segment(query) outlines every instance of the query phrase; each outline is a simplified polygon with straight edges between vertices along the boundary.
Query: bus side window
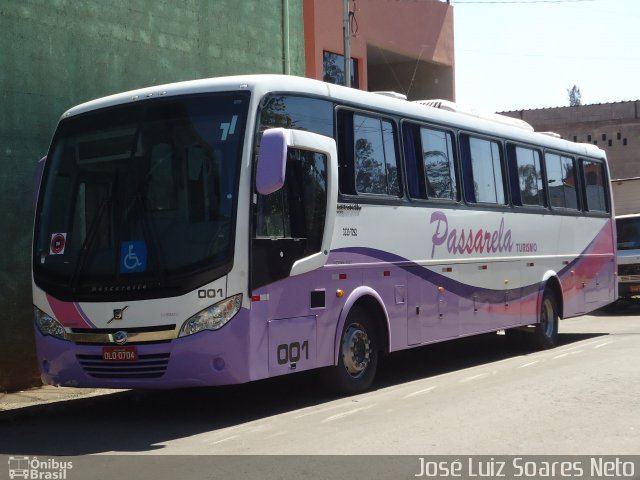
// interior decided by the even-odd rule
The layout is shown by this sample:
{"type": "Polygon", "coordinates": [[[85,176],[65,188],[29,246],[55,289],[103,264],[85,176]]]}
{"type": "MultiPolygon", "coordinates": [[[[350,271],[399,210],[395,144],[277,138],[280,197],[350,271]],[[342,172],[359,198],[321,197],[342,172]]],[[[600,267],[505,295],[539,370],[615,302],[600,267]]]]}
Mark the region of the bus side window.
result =
{"type": "Polygon", "coordinates": [[[422,179],[424,176],[423,162],[419,161],[421,147],[419,137],[419,126],[404,123],[402,127],[405,166],[407,177],[407,186],[409,197],[416,199],[427,199],[425,185],[422,179]]]}
{"type": "Polygon", "coordinates": [[[313,132],[330,137],[334,136],[333,103],[327,100],[294,95],[270,94],[263,99],[261,103],[259,132],[275,127],[290,128],[313,132]]]}
{"type": "Polygon", "coordinates": [[[458,191],[456,179],[453,133],[406,123],[403,126],[403,131],[409,195],[413,198],[421,199],[458,200],[458,191]]]}
{"type": "Polygon", "coordinates": [[[308,243],[305,249],[305,255],[314,253],[320,250],[324,226],[327,187],[326,182],[326,156],[319,153],[290,148],[288,154],[285,182],[283,188],[268,195],[258,195],[258,220],[256,232],[256,237],[277,238],[294,238],[303,240],[308,243]]]}
{"type": "Polygon", "coordinates": [[[513,199],[513,204],[521,206],[534,206],[545,207],[546,203],[544,193],[544,188],[542,173],[540,152],[533,149],[509,144],[507,148],[507,153],[510,169],[511,191],[513,199]]]}
{"type": "Polygon", "coordinates": [[[374,116],[355,114],[351,112],[344,111],[339,113],[339,158],[341,158],[339,167],[340,191],[347,194],[371,194],[397,197],[401,196],[400,181],[397,160],[394,130],[392,122],[374,116]]]}
{"type": "Polygon", "coordinates": [[[397,166],[392,126],[390,122],[376,118],[359,115],[354,115],[355,168],[356,192],[363,193],[384,194],[398,196],[400,192],[397,166]]]}
{"type": "Polygon", "coordinates": [[[550,202],[552,207],[577,210],[579,208],[578,204],[577,189],[577,177],[576,173],[575,160],[572,158],[553,153],[545,153],[545,162],[550,202]]]}
{"type": "Polygon", "coordinates": [[[506,205],[505,187],[503,173],[501,149],[498,142],[486,139],[473,137],[466,135],[461,135],[461,150],[466,201],[473,203],[482,203],[502,205],[506,205]]]}
{"type": "Polygon", "coordinates": [[[604,212],[608,212],[608,208],[606,200],[606,187],[604,165],[601,163],[587,160],[583,160],[582,163],[585,189],[586,207],[588,211],[604,212]]]}
{"type": "Polygon", "coordinates": [[[429,198],[443,199],[448,200],[457,200],[457,191],[453,150],[453,137],[451,133],[432,129],[421,128],[420,132],[422,148],[421,152],[424,168],[424,175],[427,194],[429,198]]]}

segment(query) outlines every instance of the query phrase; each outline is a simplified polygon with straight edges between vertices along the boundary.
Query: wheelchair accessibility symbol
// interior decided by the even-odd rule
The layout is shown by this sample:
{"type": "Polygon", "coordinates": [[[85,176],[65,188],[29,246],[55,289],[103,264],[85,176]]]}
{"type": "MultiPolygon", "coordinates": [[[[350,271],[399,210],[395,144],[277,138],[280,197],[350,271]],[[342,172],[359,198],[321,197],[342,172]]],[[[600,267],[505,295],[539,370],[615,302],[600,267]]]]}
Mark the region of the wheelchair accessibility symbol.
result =
{"type": "Polygon", "coordinates": [[[147,250],[145,242],[139,240],[137,241],[125,241],[121,243],[120,262],[120,273],[129,273],[142,272],[146,271],[147,261],[147,250]]]}

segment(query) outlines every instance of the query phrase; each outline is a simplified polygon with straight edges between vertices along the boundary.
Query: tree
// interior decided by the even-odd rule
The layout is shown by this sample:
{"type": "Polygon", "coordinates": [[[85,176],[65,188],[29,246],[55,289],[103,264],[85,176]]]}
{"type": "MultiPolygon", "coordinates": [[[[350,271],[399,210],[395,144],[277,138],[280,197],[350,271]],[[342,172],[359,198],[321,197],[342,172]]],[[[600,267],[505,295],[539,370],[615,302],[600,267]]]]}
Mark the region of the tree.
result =
{"type": "Polygon", "coordinates": [[[581,98],[581,93],[579,87],[575,84],[571,89],[567,89],[567,91],[569,98],[569,102],[570,106],[578,106],[582,105],[581,98]]]}

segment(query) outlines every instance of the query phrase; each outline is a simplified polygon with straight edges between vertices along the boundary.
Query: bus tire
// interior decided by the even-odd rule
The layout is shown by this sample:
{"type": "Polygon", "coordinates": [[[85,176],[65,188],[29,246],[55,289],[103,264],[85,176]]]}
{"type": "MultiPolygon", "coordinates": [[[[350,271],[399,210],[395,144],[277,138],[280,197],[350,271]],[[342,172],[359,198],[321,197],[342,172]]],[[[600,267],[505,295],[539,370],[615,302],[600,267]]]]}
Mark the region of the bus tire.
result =
{"type": "Polygon", "coordinates": [[[324,379],[330,388],[340,394],[347,395],[352,395],[364,392],[372,386],[376,373],[379,356],[379,345],[374,323],[365,309],[355,306],[349,314],[343,327],[340,339],[337,365],[329,368],[325,371],[324,379]]]}
{"type": "Polygon", "coordinates": [[[531,342],[533,347],[537,349],[547,349],[554,348],[558,342],[558,331],[559,317],[557,303],[555,296],[549,288],[546,288],[543,294],[540,309],[540,317],[531,336],[531,342]]]}

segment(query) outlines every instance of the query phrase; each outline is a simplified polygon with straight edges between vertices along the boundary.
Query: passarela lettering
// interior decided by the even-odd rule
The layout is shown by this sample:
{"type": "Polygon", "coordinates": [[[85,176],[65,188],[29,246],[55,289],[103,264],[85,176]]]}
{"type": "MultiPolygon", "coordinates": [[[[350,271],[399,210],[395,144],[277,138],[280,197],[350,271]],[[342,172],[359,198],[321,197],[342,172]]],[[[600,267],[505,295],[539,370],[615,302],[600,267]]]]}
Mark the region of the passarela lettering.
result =
{"type": "Polygon", "coordinates": [[[458,255],[478,253],[492,253],[511,252],[513,248],[512,234],[510,229],[505,229],[504,218],[501,220],[497,229],[493,230],[486,228],[481,228],[475,231],[472,229],[459,229],[454,228],[449,231],[448,219],[445,213],[441,211],[434,211],[431,216],[430,223],[435,225],[435,231],[432,237],[432,245],[431,258],[435,258],[436,248],[446,244],[446,247],[449,254],[458,255]]]}

